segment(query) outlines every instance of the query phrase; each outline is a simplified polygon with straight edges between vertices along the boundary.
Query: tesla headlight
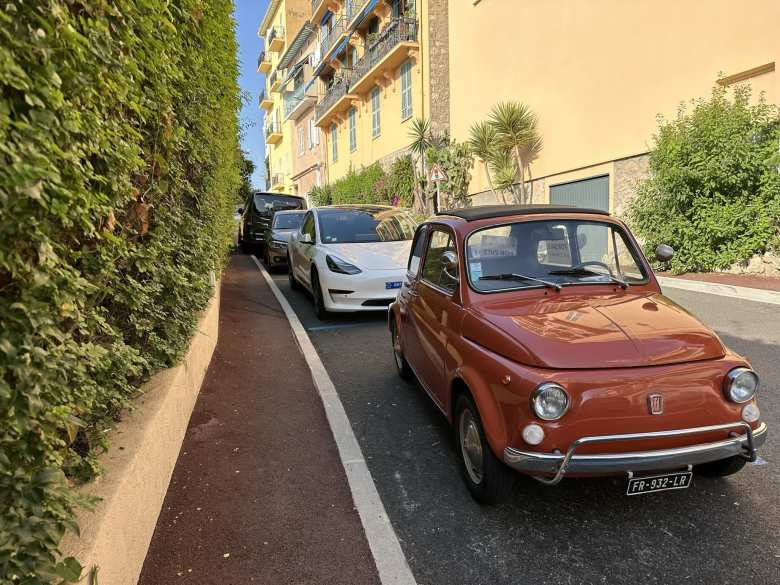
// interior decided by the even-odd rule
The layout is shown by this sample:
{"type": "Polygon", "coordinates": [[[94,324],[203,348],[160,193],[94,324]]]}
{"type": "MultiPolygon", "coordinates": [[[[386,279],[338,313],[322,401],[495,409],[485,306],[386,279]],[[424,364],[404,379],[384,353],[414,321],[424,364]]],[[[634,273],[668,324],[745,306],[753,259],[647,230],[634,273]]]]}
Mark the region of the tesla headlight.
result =
{"type": "Polygon", "coordinates": [[[357,267],[335,256],[327,255],[326,258],[326,263],[329,269],[333,272],[342,274],[353,275],[361,273],[361,270],[357,267]]]}
{"type": "Polygon", "coordinates": [[[534,412],[540,419],[549,421],[556,420],[565,414],[569,407],[570,402],[569,397],[564,388],[557,384],[553,383],[543,383],[535,389],[531,397],[531,401],[534,412]]]}
{"type": "Polygon", "coordinates": [[[724,381],[724,391],[728,399],[737,403],[743,403],[752,399],[755,395],[759,386],[759,380],[757,374],[749,368],[740,367],[732,370],[728,373],[724,381]]]}

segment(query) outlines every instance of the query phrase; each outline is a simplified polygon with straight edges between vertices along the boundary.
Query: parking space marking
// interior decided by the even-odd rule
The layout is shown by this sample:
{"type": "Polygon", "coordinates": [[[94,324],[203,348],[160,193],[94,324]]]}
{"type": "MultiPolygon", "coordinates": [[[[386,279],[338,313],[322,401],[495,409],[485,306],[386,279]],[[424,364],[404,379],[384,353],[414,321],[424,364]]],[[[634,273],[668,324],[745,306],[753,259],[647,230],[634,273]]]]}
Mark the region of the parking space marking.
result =
{"type": "Polygon", "coordinates": [[[253,260],[285,313],[295,338],[311,372],[313,381],[320,395],[332,433],[334,437],[350,488],[355,506],[359,514],[372,555],[374,559],[380,580],[383,585],[417,585],[377,490],[341,401],[330,377],[299,318],[273,279],[253,254],[253,260]]]}
{"type": "Polygon", "coordinates": [[[367,322],[349,323],[345,323],[328,325],[312,326],[305,329],[309,332],[314,332],[334,330],[342,329],[347,328],[352,328],[376,325],[377,321],[365,321],[367,322]]]}

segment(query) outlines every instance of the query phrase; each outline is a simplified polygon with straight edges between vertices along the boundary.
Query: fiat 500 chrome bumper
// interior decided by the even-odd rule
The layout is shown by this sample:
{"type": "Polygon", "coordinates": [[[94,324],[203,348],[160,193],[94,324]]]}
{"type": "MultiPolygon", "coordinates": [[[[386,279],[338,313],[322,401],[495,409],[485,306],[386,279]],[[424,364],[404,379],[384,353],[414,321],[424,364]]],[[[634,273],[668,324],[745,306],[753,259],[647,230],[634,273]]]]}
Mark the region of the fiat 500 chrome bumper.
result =
{"type": "Polygon", "coordinates": [[[747,422],[741,422],[676,430],[641,433],[582,437],[573,442],[566,454],[527,452],[509,447],[504,450],[504,462],[513,469],[532,475],[541,482],[552,485],[557,484],[568,473],[605,474],[673,469],[705,463],[740,454],[752,462],[756,457],[756,448],[764,443],[768,427],[763,423],[754,431],[747,422]],[[663,450],[599,454],[575,455],[576,450],[583,445],[620,441],[658,439],[699,434],[732,429],[730,438],[719,441],[663,450]],[[542,477],[535,474],[552,474],[552,477],[542,477]]]}

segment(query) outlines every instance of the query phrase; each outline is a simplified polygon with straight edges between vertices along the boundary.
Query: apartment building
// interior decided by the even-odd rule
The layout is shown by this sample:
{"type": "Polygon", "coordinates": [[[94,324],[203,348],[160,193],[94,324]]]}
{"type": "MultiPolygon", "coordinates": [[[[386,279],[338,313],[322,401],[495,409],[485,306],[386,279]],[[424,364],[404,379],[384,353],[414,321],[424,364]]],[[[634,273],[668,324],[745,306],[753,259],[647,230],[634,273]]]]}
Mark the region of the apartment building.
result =
{"type": "MultiPolygon", "coordinates": [[[[451,136],[464,141],[473,122],[484,119],[494,104],[502,100],[521,100],[537,113],[545,147],[533,165],[535,202],[571,203],[622,212],[626,200],[633,195],[637,182],[647,174],[648,155],[659,114],[673,119],[681,102],[708,96],[717,79],[724,85],[748,80],[755,93],[764,92],[768,101],[780,104],[780,76],[775,67],[780,58],[780,4],[777,0],[684,2],[676,0],[591,0],[585,1],[467,0],[448,3],[449,45],[449,104],[451,136]]],[[[477,203],[491,201],[483,167],[476,165],[470,189],[477,203]]]]}
{"type": "Polygon", "coordinates": [[[316,88],[313,73],[315,54],[318,43],[314,28],[307,20],[280,60],[279,67],[288,71],[286,78],[282,83],[283,109],[284,122],[292,122],[290,138],[293,146],[291,176],[292,193],[308,196],[314,186],[319,185],[324,181],[325,171],[322,153],[321,131],[314,124],[315,106],[317,99],[316,88]]]}
{"type": "Polygon", "coordinates": [[[282,57],[286,56],[290,43],[296,38],[306,22],[311,8],[311,0],[271,0],[257,34],[265,40],[265,48],[258,59],[258,71],[265,74],[265,88],[259,99],[259,105],[264,111],[263,133],[266,146],[266,158],[268,171],[267,188],[274,192],[294,193],[293,174],[293,144],[294,120],[285,117],[283,88],[286,87],[289,63],[282,61],[282,57]]]}

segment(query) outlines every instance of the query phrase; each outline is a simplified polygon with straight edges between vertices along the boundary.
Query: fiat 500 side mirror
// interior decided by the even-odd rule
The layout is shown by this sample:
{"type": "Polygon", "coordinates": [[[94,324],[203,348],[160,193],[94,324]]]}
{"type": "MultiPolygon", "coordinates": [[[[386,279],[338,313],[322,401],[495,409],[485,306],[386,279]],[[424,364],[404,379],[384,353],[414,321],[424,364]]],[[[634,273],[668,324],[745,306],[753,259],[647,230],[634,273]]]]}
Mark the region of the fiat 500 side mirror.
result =
{"type": "Polygon", "coordinates": [[[675,252],[673,248],[669,245],[661,244],[656,248],[655,253],[656,259],[661,262],[666,262],[670,261],[673,257],[675,252]]]}

